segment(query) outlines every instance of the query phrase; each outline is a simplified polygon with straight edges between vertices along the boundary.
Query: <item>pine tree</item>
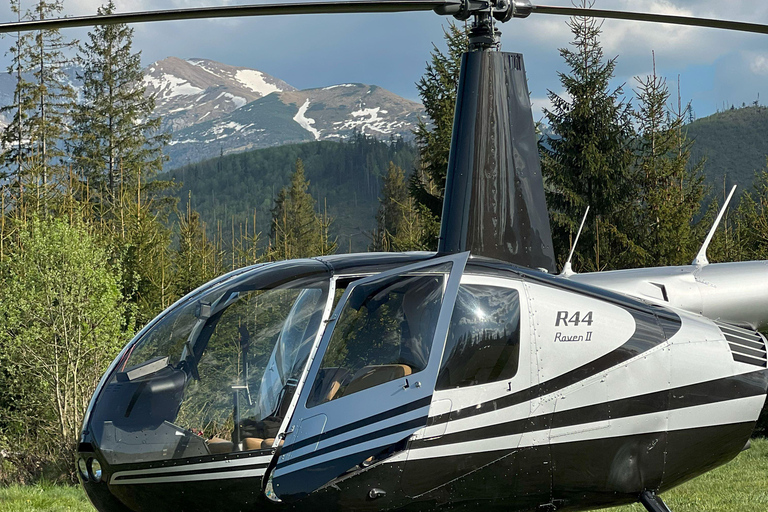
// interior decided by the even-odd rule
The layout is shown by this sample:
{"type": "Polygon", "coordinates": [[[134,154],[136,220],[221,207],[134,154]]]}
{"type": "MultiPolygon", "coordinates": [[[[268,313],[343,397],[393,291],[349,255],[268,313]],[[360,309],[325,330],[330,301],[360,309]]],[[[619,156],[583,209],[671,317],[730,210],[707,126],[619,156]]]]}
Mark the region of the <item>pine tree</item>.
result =
{"type": "Polygon", "coordinates": [[[698,230],[694,228],[694,218],[699,212],[704,193],[702,168],[703,160],[690,165],[692,141],[687,139],[684,123],[690,107],[683,107],[679,97],[677,111],[669,108],[670,93],[665,80],[656,75],[654,58],[654,74],[643,79],[637,78],[638,88],[636,92],[639,104],[635,114],[639,131],[638,138],[639,149],[637,163],[640,207],[635,234],[636,243],[644,248],[646,266],[663,266],[689,264],[702,238],[698,230]]]}
{"type": "MultiPolygon", "coordinates": [[[[9,71],[16,76],[17,82],[14,94],[14,104],[6,109],[14,114],[8,126],[4,129],[2,137],[3,146],[7,148],[3,154],[3,166],[12,169],[18,187],[26,186],[35,196],[34,207],[47,209],[48,201],[51,190],[66,172],[64,139],[67,135],[69,114],[74,104],[75,94],[63,70],[72,63],[64,53],[77,42],[67,42],[57,30],[40,30],[28,36],[19,35],[12,49],[13,57],[9,71]]],[[[22,15],[19,0],[12,0],[11,7],[19,19],[46,19],[60,16],[62,9],[62,0],[39,0],[32,11],[22,15]]]]}
{"type": "Polygon", "coordinates": [[[441,215],[453,124],[456,98],[459,80],[462,54],[468,50],[468,31],[451,23],[444,33],[447,50],[446,54],[435,46],[423,77],[417,83],[417,88],[428,118],[420,119],[415,134],[420,154],[420,164],[410,183],[410,191],[419,206],[417,209],[425,214],[424,224],[431,224],[425,231],[425,244],[436,247],[439,220],[441,215]]]}
{"type": "Polygon", "coordinates": [[[300,258],[334,253],[336,249],[336,242],[329,239],[329,230],[332,220],[325,214],[321,215],[315,214],[315,200],[309,192],[309,182],[306,178],[302,160],[298,159],[296,163],[296,171],[292,174],[289,186],[281,190],[276,197],[274,206],[272,210],[272,217],[270,237],[270,259],[277,260],[300,258]]]}
{"type": "Polygon", "coordinates": [[[185,214],[179,216],[179,247],[175,254],[174,278],[175,292],[181,296],[186,294],[224,272],[224,268],[216,264],[215,249],[212,243],[207,239],[205,225],[201,222],[200,215],[191,208],[191,192],[185,214]]]}
{"type": "MultiPolygon", "coordinates": [[[[79,60],[83,71],[77,75],[83,84],[82,101],[75,112],[73,131],[75,135],[72,148],[76,163],[96,191],[106,191],[110,201],[114,200],[122,180],[127,187],[135,187],[139,171],[146,177],[151,177],[162,169],[163,156],[162,149],[169,136],[160,132],[160,118],[153,116],[154,98],[146,95],[139,52],[132,52],[133,29],[124,24],[95,26],[88,36],[88,41],[79,47],[79,60]]],[[[112,14],[116,8],[112,0],[97,11],[99,15],[112,14]]]]}
{"type": "MultiPolygon", "coordinates": [[[[632,235],[636,188],[632,174],[632,145],[633,135],[630,106],[621,100],[622,88],[609,89],[617,58],[605,60],[599,41],[600,25],[590,18],[572,18],[569,23],[574,39],[574,49],[564,48],[559,51],[570,69],[570,74],[560,73],[560,80],[565,90],[564,98],[550,91],[548,95],[553,107],[544,111],[553,134],[540,140],[540,149],[556,254],[562,257],[568,253],[572,237],[576,232],[586,207],[590,205],[590,222],[586,225],[576,251],[575,266],[589,271],[636,266],[642,259],[642,250],[634,243],[632,235]]],[[[590,7],[593,2],[583,1],[583,7],[590,7]]]]}
{"type": "MultiPolygon", "coordinates": [[[[32,85],[27,79],[28,65],[21,57],[27,53],[32,33],[16,33],[16,39],[8,51],[12,56],[12,61],[6,71],[16,79],[16,86],[14,90],[14,100],[12,104],[0,107],[0,112],[10,116],[10,122],[2,132],[0,147],[5,149],[2,153],[3,179],[9,180],[9,199],[17,199],[19,203],[23,203],[25,168],[25,145],[28,138],[26,134],[26,125],[28,113],[33,107],[28,92],[32,85]]],[[[17,15],[18,22],[28,19],[28,14],[23,14],[20,8],[19,0],[11,0],[10,5],[12,12],[17,15]]]]}
{"type": "Polygon", "coordinates": [[[377,227],[372,236],[373,240],[370,249],[374,251],[397,251],[424,250],[425,228],[425,212],[421,212],[413,197],[409,196],[404,170],[391,162],[383,181],[379,209],[376,216],[377,227]]]}

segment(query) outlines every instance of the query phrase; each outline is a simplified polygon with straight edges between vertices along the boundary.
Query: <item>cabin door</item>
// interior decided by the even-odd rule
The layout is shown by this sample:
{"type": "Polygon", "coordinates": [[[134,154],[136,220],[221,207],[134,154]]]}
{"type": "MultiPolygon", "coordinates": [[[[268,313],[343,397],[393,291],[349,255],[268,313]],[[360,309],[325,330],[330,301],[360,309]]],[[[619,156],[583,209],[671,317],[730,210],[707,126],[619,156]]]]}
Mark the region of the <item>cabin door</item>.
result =
{"type": "Polygon", "coordinates": [[[408,438],[426,424],[449,322],[468,252],[439,258],[399,268],[356,281],[348,287],[331,317],[309,371],[273,473],[273,490],[283,500],[297,499],[323,486],[338,477],[404,449],[408,438]]]}

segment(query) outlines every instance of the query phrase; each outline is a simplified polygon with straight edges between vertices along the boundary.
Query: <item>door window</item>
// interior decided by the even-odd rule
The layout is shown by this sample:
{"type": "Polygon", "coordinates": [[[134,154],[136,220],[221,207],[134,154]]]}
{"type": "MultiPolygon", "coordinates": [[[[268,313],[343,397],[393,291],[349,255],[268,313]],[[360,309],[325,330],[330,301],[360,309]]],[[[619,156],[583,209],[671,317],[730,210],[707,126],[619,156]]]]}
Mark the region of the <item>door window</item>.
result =
{"type": "Polygon", "coordinates": [[[307,407],[311,407],[422,371],[427,367],[450,264],[428,270],[383,278],[354,287],[340,314],[307,403],[307,407]]]}
{"type": "Polygon", "coordinates": [[[443,359],[437,381],[436,389],[445,389],[477,385],[510,379],[516,375],[519,363],[520,343],[520,306],[518,290],[503,287],[465,284],[460,286],[450,323],[443,359]]]}

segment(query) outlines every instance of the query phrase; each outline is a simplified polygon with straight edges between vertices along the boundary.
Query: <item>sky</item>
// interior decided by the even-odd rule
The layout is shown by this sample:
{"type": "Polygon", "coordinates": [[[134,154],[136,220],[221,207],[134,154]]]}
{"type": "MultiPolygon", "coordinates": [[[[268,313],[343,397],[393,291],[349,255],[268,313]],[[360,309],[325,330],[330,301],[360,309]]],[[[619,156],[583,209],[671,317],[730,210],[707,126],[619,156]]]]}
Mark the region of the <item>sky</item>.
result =
{"type": "MultiPolygon", "coordinates": [[[[378,85],[409,99],[419,101],[415,83],[423,73],[433,44],[443,49],[443,31],[450,19],[428,12],[423,13],[315,15],[147,23],[135,25],[134,44],[146,65],[169,56],[211,59],[232,65],[254,68],[279,78],[301,89],[353,82],[378,85]]],[[[676,98],[678,75],[683,103],[691,102],[696,117],[703,117],[732,106],[759,102],[768,106],[768,35],[747,34],[701,28],[606,20],[602,26],[601,42],[607,57],[618,57],[614,87],[623,86],[628,96],[637,86],[636,78],[652,73],[654,51],[656,56],[657,74],[666,78],[676,98]]],[[[527,19],[514,20],[502,25],[502,50],[523,53],[536,120],[542,118],[541,108],[548,106],[547,93],[563,94],[557,72],[568,71],[557,49],[568,46],[572,38],[564,17],[536,14],[527,19]]],[[[768,2],[761,0],[596,0],[596,8],[688,15],[768,24],[768,2]]],[[[244,0],[115,0],[118,12],[255,3],[244,0]]],[[[101,0],[64,0],[64,14],[75,16],[95,13],[101,0]]],[[[6,2],[0,2],[0,21],[14,20],[6,2]]],[[[67,29],[65,36],[84,39],[86,29],[67,29]]],[[[541,0],[546,5],[570,5],[570,0],[541,0]]],[[[0,39],[0,52],[4,54],[10,45],[10,39],[0,39]]],[[[6,55],[0,58],[0,65],[6,68],[11,59],[6,55]]],[[[23,8],[30,8],[35,0],[20,0],[23,8]]]]}

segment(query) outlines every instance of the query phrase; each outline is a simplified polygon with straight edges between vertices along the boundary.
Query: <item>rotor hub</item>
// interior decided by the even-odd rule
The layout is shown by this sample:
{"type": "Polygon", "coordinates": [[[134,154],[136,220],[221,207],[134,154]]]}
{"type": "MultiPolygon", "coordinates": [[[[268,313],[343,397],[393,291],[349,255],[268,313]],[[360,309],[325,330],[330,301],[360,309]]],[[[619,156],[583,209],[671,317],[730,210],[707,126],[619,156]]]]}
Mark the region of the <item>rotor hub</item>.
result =
{"type": "Polygon", "coordinates": [[[529,0],[456,0],[456,2],[434,9],[438,14],[454,16],[458,20],[464,21],[473,16],[474,20],[469,33],[469,51],[475,51],[499,49],[501,32],[495,27],[495,21],[506,22],[514,17],[525,18],[531,14],[533,6],[529,0]]]}

